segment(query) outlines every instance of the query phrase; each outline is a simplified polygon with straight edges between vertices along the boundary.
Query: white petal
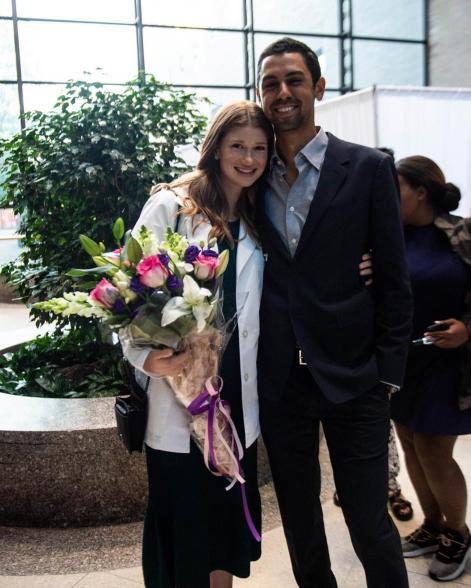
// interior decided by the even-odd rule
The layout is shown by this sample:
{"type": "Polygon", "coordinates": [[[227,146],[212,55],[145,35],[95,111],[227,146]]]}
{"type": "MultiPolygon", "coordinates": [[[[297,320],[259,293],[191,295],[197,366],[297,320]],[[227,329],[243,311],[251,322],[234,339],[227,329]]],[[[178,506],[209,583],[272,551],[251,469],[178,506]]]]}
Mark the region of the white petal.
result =
{"type": "Polygon", "coordinates": [[[195,306],[194,305],[192,311],[197,323],[197,331],[200,332],[206,327],[206,320],[211,312],[211,306],[206,303],[202,303],[195,306]]]}
{"type": "Polygon", "coordinates": [[[181,317],[191,313],[191,308],[189,308],[185,301],[183,297],[178,296],[172,298],[167,302],[162,311],[162,316],[161,325],[164,327],[181,317]]]}

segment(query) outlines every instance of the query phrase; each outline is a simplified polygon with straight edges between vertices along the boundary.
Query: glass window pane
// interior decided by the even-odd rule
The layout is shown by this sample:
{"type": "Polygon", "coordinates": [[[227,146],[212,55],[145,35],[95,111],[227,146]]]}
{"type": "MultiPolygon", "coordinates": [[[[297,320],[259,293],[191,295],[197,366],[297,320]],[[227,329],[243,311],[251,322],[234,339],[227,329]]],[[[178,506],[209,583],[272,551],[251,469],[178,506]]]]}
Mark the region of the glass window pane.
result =
{"type": "Polygon", "coordinates": [[[245,83],[244,50],[244,37],[241,33],[217,32],[195,30],[144,28],[144,43],[146,71],[155,75],[157,79],[163,82],[185,84],[206,84],[237,85],[245,83]]]}
{"type": "Polygon", "coordinates": [[[188,88],[188,91],[193,92],[199,96],[208,98],[211,102],[211,104],[201,104],[200,111],[210,119],[211,119],[215,112],[228,103],[246,99],[245,90],[239,89],[224,89],[192,88],[188,88]]]}
{"type": "Polygon", "coordinates": [[[0,0],[0,16],[11,16],[12,14],[12,9],[11,0],[0,0]]]}
{"type": "Polygon", "coordinates": [[[29,84],[25,83],[23,86],[23,97],[25,112],[36,110],[47,112],[53,109],[53,107],[59,96],[65,91],[65,84],[29,84]]]}
{"type": "Polygon", "coordinates": [[[20,242],[15,236],[17,232],[17,228],[19,223],[19,216],[16,216],[11,208],[7,208],[3,209],[0,209],[0,266],[13,260],[17,257],[20,252],[20,242]]]}
{"type": "Polygon", "coordinates": [[[424,49],[421,45],[374,41],[354,41],[353,55],[354,59],[354,87],[358,89],[374,84],[393,85],[424,85],[424,49]]]}
{"type": "MultiPolygon", "coordinates": [[[[328,89],[338,88],[340,84],[340,77],[339,73],[340,63],[340,53],[339,40],[328,38],[306,37],[299,37],[293,36],[293,38],[305,43],[317,54],[321,68],[322,75],[326,77],[328,89]]],[[[255,54],[257,60],[259,54],[264,50],[266,46],[278,39],[280,35],[260,34],[255,35],[255,54]]]]}
{"type": "Polygon", "coordinates": [[[74,20],[107,21],[118,22],[135,22],[134,0],[81,0],[77,2],[69,0],[16,0],[18,17],[40,18],[74,20]]]}
{"type": "Polygon", "coordinates": [[[0,111],[0,136],[5,137],[10,135],[20,130],[19,109],[18,88],[16,84],[0,84],[0,102],[1,106],[0,111]]]}
{"type": "Polygon", "coordinates": [[[0,79],[7,80],[17,80],[16,70],[15,53],[13,31],[13,25],[12,21],[0,21],[0,79]]]}
{"type": "MultiPolygon", "coordinates": [[[[65,84],[33,84],[23,83],[23,94],[25,111],[38,110],[44,112],[52,111],[53,109],[58,97],[64,93],[65,89],[65,84]]],[[[110,86],[104,85],[102,89],[117,92],[122,92],[126,86],[110,86]]],[[[79,108],[80,104],[77,104],[77,108],[79,108]]]]}
{"type": "Polygon", "coordinates": [[[59,23],[19,22],[19,33],[23,78],[27,81],[66,81],[70,79],[84,78],[84,72],[90,72],[92,79],[119,83],[128,81],[137,76],[137,51],[134,27],[59,23]],[[97,72],[97,67],[102,70],[97,72]]]}
{"type": "Polygon", "coordinates": [[[312,2],[312,0],[271,0],[254,0],[254,27],[258,30],[285,31],[296,32],[337,34],[339,30],[339,0],[324,0],[320,2],[312,2]]]}
{"type": "Polygon", "coordinates": [[[424,36],[425,15],[424,0],[353,0],[353,9],[352,22],[354,35],[400,38],[423,40],[424,36]]]}
{"type": "Polygon", "coordinates": [[[210,27],[235,28],[241,28],[243,24],[243,0],[233,0],[229,2],[224,2],[220,0],[200,0],[191,2],[187,0],[171,0],[171,2],[157,2],[153,0],[142,0],[142,16],[144,24],[172,25],[181,26],[210,27]]]}

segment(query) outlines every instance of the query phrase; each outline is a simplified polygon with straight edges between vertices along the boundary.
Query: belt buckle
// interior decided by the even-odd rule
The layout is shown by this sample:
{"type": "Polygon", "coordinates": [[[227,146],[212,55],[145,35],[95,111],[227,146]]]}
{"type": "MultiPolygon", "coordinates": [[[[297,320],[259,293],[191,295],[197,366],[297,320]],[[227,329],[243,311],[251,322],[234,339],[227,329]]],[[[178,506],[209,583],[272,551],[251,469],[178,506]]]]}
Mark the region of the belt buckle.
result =
{"type": "Polygon", "coordinates": [[[298,362],[300,366],[306,366],[307,364],[304,359],[304,357],[303,353],[301,349],[298,349],[298,362]]]}

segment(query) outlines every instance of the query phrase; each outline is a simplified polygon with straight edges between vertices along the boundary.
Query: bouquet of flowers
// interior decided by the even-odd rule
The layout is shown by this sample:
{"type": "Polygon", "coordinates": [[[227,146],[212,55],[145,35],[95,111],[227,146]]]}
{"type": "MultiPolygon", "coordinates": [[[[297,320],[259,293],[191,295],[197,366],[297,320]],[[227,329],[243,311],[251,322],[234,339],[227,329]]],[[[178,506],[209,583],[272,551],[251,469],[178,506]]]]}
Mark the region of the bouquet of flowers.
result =
{"type": "Polygon", "coordinates": [[[65,293],[62,297],[36,303],[34,307],[59,315],[78,315],[88,317],[98,317],[114,331],[119,331],[120,339],[127,339],[133,346],[154,348],[171,347],[177,350],[189,350],[191,359],[188,367],[179,376],[167,378],[177,398],[192,414],[192,435],[203,453],[207,467],[216,475],[232,478],[232,484],[243,479],[239,463],[243,450],[230,416],[230,407],[219,396],[223,381],[217,375],[226,332],[222,317],[220,294],[222,277],[228,262],[228,250],[218,255],[211,247],[215,242],[190,244],[186,238],[169,228],[162,243],[145,226],[141,227],[135,239],[129,231],[125,236],[123,219],[118,219],[113,226],[113,233],[119,248],[107,253],[104,246],[83,235],[79,235],[82,246],[92,258],[96,267],[88,269],[71,269],[67,275],[77,278],[103,276],[90,292],[80,291],[65,293]]]}

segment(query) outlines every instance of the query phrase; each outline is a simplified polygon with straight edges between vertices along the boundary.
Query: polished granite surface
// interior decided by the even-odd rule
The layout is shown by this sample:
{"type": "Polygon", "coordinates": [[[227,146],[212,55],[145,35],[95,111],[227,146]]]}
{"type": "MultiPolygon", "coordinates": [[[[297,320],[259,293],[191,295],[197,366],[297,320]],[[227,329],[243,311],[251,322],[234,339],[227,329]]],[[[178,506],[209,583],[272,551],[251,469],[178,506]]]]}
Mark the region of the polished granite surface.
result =
{"type": "Polygon", "coordinates": [[[61,431],[75,431],[115,427],[114,412],[113,413],[114,398],[76,399],[52,399],[21,396],[15,396],[8,394],[0,393],[0,431],[20,432],[61,431]]]}

